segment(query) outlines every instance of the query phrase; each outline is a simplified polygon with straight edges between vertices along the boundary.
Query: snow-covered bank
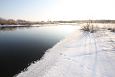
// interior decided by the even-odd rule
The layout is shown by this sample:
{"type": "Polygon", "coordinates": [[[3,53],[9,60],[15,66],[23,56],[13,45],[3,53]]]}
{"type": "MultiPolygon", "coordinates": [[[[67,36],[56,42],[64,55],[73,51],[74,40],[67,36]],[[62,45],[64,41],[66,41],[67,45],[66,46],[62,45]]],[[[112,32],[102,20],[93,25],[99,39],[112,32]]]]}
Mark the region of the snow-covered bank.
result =
{"type": "Polygon", "coordinates": [[[47,51],[40,61],[38,61],[28,67],[27,71],[21,73],[16,77],[114,77],[115,75],[115,66],[114,68],[115,62],[115,33],[114,33],[104,30],[99,31],[96,33],[81,32],[79,30],[69,36],[65,39],[61,41],[52,48],[48,50],[47,51]]]}

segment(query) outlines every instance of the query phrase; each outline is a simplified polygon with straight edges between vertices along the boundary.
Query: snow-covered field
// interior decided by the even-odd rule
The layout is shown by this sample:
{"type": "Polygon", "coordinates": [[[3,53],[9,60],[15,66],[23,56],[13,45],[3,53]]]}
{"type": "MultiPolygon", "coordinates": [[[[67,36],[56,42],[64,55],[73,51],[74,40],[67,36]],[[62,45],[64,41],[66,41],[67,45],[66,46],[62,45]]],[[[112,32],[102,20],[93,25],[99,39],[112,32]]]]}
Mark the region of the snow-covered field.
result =
{"type": "Polygon", "coordinates": [[[79,30],[77,30],[73,33],[63,40],[61,41],[52,48],[48,50],[47,51],[40,61],[38,61],[30,65],[25,72],[21,72],[17,77],[115,77],[115,33],[110,31],[106,29],[101,29],[95,33],[83,32],[79,30]]]}

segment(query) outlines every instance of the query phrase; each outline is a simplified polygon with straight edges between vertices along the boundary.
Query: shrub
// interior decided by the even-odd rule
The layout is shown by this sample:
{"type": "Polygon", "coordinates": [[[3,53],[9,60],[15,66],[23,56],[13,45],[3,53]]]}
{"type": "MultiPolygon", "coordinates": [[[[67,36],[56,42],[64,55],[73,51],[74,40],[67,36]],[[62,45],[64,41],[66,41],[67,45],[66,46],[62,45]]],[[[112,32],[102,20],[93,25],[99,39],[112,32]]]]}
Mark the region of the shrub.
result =
{"type": "Polygon", "coordinates": [[[111,26],[111,27],[106,28],[112,32],[115,32],[115,27],[111,26]]]}
{"type": "Polygon", "coordinates": [[[93,26],[92,21],[88,22],[87,22],[85,26],[84,24],[81,28],[81,30],[86,31],[92,33],[94,33],[96,31],[96,27],[94,27],[94,24],[93,26]]]}
{"type": "Polygon", "coordinates": [[[109,28],[107,29],[111,31],[111,32],[115,32],[115,28],[109,28]]]}

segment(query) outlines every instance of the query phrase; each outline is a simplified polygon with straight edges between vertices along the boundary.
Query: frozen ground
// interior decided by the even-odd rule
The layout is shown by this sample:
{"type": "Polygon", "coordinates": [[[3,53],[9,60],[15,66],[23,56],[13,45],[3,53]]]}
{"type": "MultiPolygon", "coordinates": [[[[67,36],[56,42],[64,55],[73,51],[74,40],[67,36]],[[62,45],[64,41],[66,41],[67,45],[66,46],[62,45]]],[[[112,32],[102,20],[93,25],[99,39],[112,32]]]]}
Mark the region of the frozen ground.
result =
{"type": "Polygon", "coordinates": [[[38,61],[33,64],[29,66],[25,72],[21,72],[17,77],[115,77],[115,33],[113,33],[107,30],[101,29],[101,30],[95,33],[82,32],[78,30],[79,31],[74,32],[73,34],[69,36],[65,39],[61,41],[52,48],[48,50],[47,51],[40,61],[38,61]]]}

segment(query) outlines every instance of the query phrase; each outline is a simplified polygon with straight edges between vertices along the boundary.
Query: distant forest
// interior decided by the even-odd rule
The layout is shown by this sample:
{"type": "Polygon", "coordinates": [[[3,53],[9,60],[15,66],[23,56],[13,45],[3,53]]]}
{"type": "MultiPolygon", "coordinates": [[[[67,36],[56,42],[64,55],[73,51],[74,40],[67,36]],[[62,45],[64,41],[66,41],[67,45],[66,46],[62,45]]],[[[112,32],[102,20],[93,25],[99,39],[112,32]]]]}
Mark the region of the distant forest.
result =
{"type": "Polygon", "coordinates": [[[24,25],[29,26],[35,24],[50,24],[48,23],[53,24],[53,22],[49,21],[48,22],[42,21],[32,22],[34,21],[29,21],[18,19],[19,20],[10,19],[6,19],[0,18],[0,25],[24,25]]]}
{"type": "Polygon", "coordinates": [[[115,23],[115,20],[73,20],[71,21],[57,21],[55,22],[64,23],[86,23],[92,21],[92,23],[115,23]]]}
{"type": "MultiPolygon", "coordinates": [[[[27,25],[40,24],[50,24],[63,23],[86,23],[90,21],[90,20],[78,20],[64,21],[46,21],[48,22],[43,21],[31,22],[33,21],[20,20],[8,19],[0,18],[0,25],[27,25]]],[[[115,20],[92,20],[91,19],[92,23],[115,23],[115,20]]]]}

